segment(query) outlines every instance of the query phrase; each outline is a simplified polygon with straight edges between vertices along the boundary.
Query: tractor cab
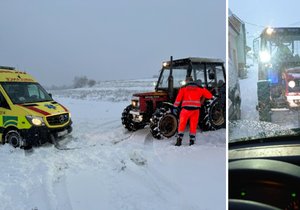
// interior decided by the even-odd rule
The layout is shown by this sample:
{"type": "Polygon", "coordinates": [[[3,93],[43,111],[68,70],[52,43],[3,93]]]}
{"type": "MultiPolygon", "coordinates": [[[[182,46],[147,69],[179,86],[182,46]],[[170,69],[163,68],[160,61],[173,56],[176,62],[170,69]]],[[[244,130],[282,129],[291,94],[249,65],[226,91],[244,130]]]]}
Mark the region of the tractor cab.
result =
{"type": "Polygon", "coordinates": [[[294,27],[290,28],[286,28],[282,27],[274,28],[269,27],[264,29],[259,37],[254,40],[253,46],[255,55],[258,59],[259,69],[258,80],[268,80],[272,85],[276,85],[281,82],[281,75],[284,70],[292,67],[299,66],[300,62],[300,28],[296,28],[294,27]]]}
{"type": "Polygon", "coordinates": [[[163,91],[167,92],[172,102],[174,101],[178,92],[179,88],[186,84],[186,77],[192,77],[195,82],[200,86],[209,89],[214,95],[218,95],[219,88],[225,85],[225,69],[222,61],[218,59],[198,58],[188,58],[182,59],[174,60],[163,62],[162,69],[157,83],[155,89],[157,91],[163,91]]]}

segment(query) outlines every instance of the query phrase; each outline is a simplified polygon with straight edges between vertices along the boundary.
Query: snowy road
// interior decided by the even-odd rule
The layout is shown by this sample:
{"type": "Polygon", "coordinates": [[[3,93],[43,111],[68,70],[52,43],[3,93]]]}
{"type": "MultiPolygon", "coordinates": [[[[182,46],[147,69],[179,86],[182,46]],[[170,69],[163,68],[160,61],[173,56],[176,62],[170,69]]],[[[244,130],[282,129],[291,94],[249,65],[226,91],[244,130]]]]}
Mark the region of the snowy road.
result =
{"type": "Polygon", "coordinates": [[[23,150],[15,149],[8,145],[0,146],[0,163],[2,179],[0,179],[0,209],[13,210],[38,210],[79,210],[83,209],[96,210],[109,210],[132,209],[141,210],[160,209],[189,210],[210,209],[214,210],[225,209],[226,201],[226,158],[225,129],[212,132],[198,133],[196,145],[189,147],[187,140],[182,147],[174,147],[175,138],[160,140],[153,139],[147,127],[134,133],[129,133],[122,127],[120,118],[122,110],[129,103],[123,101],[117,102],[74,99],[59,96],[56,99],[72,111],[73,127],[72,140],[66,145],[78,149],[65,151],[57,150],[51,145],[35,148],[33,153],[25,154],[23,150]]]}

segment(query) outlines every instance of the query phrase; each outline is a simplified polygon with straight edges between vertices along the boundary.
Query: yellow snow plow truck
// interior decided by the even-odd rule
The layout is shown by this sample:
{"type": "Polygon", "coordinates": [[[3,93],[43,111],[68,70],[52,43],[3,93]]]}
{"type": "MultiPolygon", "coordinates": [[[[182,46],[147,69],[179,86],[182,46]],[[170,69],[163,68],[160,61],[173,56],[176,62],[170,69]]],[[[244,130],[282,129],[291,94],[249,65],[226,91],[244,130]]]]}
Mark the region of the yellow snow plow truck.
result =
{"type": "Polygon", "coordinates": [[[2,144],[9,143],[15,147],[28,148],[41,145],[47,142],[54,142],[57,138],[65,136],[72,131],[71,123],[72,124],[70,113],[67,108],[52,99],[51,94],[48,94],[42,86],[30,75],[25,72],[19,71],[12,67],[8,67],[0,66],[0,140],[2,144]]]}

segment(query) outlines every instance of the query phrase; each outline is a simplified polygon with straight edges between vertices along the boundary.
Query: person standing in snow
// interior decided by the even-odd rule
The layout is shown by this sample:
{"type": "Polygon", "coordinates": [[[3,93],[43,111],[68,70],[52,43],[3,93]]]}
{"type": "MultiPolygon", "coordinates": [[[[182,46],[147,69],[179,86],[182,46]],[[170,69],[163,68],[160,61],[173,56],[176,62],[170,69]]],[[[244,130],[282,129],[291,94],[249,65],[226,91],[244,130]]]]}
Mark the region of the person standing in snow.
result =
{"type": "Polygon", "coordinates": [[[190,141],[189,145],[193,145],[195,141],[196,137],[196,131],[200,113],[200,108],[203,103],[205,99],[212,99],[212,94],[205,88],[200,87],[196,82],[194,82],[192,77],[187,77],[186,80],[187,84],[185,86],[181,87],[174,103],[174,107],[179,107],[181,103],[181,110],[179,119],[178,136],[175,146],[181,146],[182,140],[187,122],[189,121],[190,127],[190,131],[189,135],[190,137],[190,141]]]}

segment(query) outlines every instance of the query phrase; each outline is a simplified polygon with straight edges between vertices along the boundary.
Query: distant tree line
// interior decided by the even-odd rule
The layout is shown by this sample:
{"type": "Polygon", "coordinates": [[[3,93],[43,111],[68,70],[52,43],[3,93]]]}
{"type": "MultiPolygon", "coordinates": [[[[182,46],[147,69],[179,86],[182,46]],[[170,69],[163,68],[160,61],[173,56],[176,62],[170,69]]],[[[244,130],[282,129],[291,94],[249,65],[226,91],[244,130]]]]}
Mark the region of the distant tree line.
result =
{"type": "Polygon", "coordinates": [[[73,80],[72,84],[68,85],[64,84],[65,85],[54,85],[47,87],[44,84],[44,88],[45,86],[47,90],[59,90],[75,88],[89,87],[93,87],[97,82],[95,80],[89,79],[85,76],[75,76],[73,80]]]}
{"type": "Polygon", "coordinates": [[[89,79],[85,76],[78,77],[76,76],[73,81],[73,88],[77,88],[88,87],[86,86],[90,87],[94,86],[96,83],[96,81],[91,79],[89,79]]]}

